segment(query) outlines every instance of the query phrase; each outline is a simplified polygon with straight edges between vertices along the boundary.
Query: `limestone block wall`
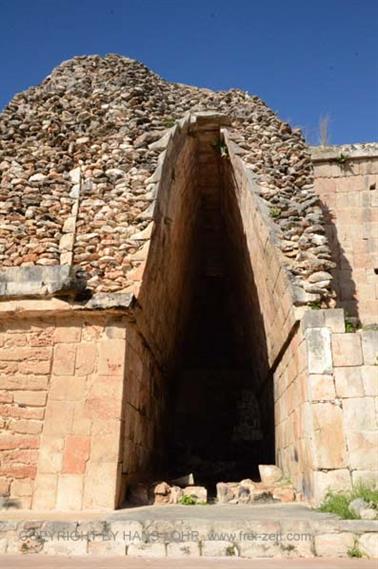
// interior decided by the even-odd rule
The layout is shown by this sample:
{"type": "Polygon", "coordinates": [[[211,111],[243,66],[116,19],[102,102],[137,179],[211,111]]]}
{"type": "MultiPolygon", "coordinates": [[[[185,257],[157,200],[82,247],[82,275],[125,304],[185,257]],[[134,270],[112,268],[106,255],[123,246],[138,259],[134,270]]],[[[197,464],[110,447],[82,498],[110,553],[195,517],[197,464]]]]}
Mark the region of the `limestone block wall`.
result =
{"type": "Polygon", "coordinates": [[[298,327],[290,340],[274,373],[273,379],[274,383],[275,434],[276,464],[282,468],[286,476],[291,479],[297,489],[303,496],[307,497],[311,495],[311,480],[312,468],[311,445],[311,408],[308,398],[308,377],[306,340],[298,327]]]}
{"type": "Polygon", "coordinates": [[[334,276],[333,283],[337,294],[338,306],[342,306],[350,316],[357,316],[364,325],[377,321],[378,307],[378,144],[367,144],[365,145],[347,145],[312,149],[312,157],[314,165],[315,191],[321,197],[328,240],[336,266],[331,272],[334,276]]]}
{"type": "Polygon", "coordinates": [[[119,451],[122,413],[123,382],[125,371],[125,321],[114,316],[78,315],[55,315],[51,313],[43,316],[23,313],[9,318],[1,323],[0,374],[1,397],[0,472],[1,493],[16,499],[21,507],[42,510],[58,509],[69,510],[114,508],[119,496],[119,478],[121,469],[119,451]]]}
{"type": "Polygon", "coordinates": [[[161,156],[160,167],[156,173],[155,184],[156,202],[154,212],[154,220],[150,227],[150,233],[146,237],[146,256],[143,263],[139,268],[141,286],[138,296],[137,319],[138,325],[160,364],[167,366],[171,356],[176,347],[186,315],[187,306],[190,298],[194,257],[193,252],[197,216],[200,200],[200,193],[196,191],[197,175],[196,155],[197,143],[195,136],[187,136],[189,124],[185,124],[174,132],[168,146],[161,156]]]}
{"type": "Polygon", "coordinates": [[[149,346],[135,325],[129,324],[127,331],[126,357],[125,370],[125,388],[123,413],[124,421],[121,437],[122,478],[120,504],[124,500],[128,486],[135,481],[150,480],[160,470],[162,459],[162,445],[164,413],[166,406],[165,378],[157,361],[149,346]]]}
{"type": "Polygon", "coordinates": [[[374,330],[362,330],[352,333],[345,333],[344,310],[315,310],[306,312],[275,373],[276,448],[277,462],[292,479],[298,489],[308,498],[318,504],[328,489],[347,489],[360,480],[369,483],[378,483],[378,421],[377,408],[378,332],[374,330]]]}

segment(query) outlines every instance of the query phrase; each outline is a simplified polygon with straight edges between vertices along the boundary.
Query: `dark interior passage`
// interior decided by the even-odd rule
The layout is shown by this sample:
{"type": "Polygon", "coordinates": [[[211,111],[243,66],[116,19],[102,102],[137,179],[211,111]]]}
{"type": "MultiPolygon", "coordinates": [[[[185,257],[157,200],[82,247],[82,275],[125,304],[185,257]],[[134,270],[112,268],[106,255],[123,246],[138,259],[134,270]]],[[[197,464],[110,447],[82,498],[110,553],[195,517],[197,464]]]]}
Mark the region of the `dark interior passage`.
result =
{"type": "Polygon", "coordinates": [[[248,252],[229,163],[214,152],[201,162],[214,165],[209,171],[200,170],[198,187],[201,197],[197,228],[193,245],[194,267],[189,308],[177,360],[169,385],[167,433],[165,438],[166,478],[173,478],[193,472],[196,483],[202,483],[213,489],[216,482],[258,477],[258,463],[274,463],[273,387],[269,375],[263,325],[248,252]]]}

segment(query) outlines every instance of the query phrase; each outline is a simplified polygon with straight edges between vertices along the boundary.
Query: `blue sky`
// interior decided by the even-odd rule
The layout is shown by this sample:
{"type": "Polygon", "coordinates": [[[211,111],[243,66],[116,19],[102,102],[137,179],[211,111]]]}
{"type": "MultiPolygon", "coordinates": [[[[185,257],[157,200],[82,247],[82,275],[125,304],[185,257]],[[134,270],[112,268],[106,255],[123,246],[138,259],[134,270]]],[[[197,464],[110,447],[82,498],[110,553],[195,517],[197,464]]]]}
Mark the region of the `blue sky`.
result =
{"type": "Polygon", "coordinates": [[[40,82],[59,62],[75,55],[117,53],[138,59],[165,78],[169,80],[217,89],[240,88],[263,98],[280,117],[303,129],[308,141],[318,144],[319,120],[321,116],[329,115],[330,142],[334,144],[378,141],[378,2],[374,0],[83,0],[0,0],[0,107],[4,106],[15,93],[40,82]]]}

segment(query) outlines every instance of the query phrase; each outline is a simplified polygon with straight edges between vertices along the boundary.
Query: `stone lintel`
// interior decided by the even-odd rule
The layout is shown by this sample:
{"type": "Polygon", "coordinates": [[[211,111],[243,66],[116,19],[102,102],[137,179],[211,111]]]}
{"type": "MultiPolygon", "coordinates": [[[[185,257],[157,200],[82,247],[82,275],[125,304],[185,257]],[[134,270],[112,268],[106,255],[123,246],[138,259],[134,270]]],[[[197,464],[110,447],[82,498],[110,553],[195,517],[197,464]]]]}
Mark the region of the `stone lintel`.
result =
{"type": "Polygon", "coordinates": [[[31,299],[23,298],[20,299],[0,300],[0,318],[17,317],[23,318],[27,317],[48,315],[53,313],[57,315],[71,312],[91,314],[105,313],[121,315],[132,321],[135,320],[134,312],[136,300],[133,294],[129,293],[99,293],[94,295],[88,300],[79,302],[73,300],[57,298],[35,298],[31,299]]]}
{"type": "Polygon", "coordinates": [[[17,298],[32,298],[57,296],[59,297],[72,296],[85,290],[86,286],[86,279],[82,270],[78,267],[67,265],[55,265],[53,266],[39,266],[17,267],[5,268],[0,270],[0,299],[17,298]]]}
{"type": "Polygon", "coordinates": [[[378,143],[368,143],[364,144],[359,144],[332,145],[328,146],[316,146],[310,147],[312,162],[325,162],[337,160],[341,154],[351,159],[378,158],[378,143]]]}

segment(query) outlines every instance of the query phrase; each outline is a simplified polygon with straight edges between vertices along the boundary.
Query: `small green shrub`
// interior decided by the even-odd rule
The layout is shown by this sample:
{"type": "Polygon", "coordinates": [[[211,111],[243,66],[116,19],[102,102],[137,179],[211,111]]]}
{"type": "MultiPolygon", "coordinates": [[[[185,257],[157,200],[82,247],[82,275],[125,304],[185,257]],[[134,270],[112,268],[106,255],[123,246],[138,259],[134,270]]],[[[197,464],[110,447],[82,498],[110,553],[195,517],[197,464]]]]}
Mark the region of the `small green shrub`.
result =
{"type": "Polygon", "coordinates": [[[345,321],[345,329],[346,333],[352,333],[356,332],[356,328],[353,323],[349,321],[345,321]]]}
{"type": "Polygon", "coordinates": [[[198,504],[198,500],[194,496],[188,495],[183,495],[179,500],[179,504],[184,505],[194,505],[198,504]]]}
{"type": "Polygon", "coordinates": [[[339,492],[329,491],[326,495],[324,500],[318,509],[322,512],[333,513],[344,519],[358,519],[358,517],[349,510],[349,505],[355,498],[361,498],[368,503],[370,507],[378,510],[378,489],[375,489],[363,483],[358,483],[351,491],[339,492]]]}
{"type": "Polygon", "coordinates": [[[346,163],[349,159],[350,158],[349,155],[341,153],[340,154],[339,156],[335,158],[335,161],[340,165],[345,165],[346,163]]]}
{"type": "Polygon", "coordinates": [[[357,541],[355,540],[353,547],[348,549],[347,552],[348,557],[353,558],[361,558],[363,557],[363,553],[362,552],[359,548],[357,541]]]}
{"type": "Polygon", "coordinates": [[[358,329],[361,328],[361,325],[358,319],[358,318],[346,315],[345,320],[345,329],[347,333],[353,333],[357,332],[358,329]]]}
{"type": "Polygon", "coordinates": [[[222,141],[224,140],[218,140],[218,141],[213,143],[212,145],[222,158],[228,158],[228,150],[226,144],[222,141]]]}
{"type": "Polygon", "coordinates": [[[176,119],[175,119],[171,117],[166,117],[168,118],[164,119],[163,124],[166,128],[170,128],[174,126],[176,123],[176,119]]]}
{"type": "Polygon", "coordinates": [[[316,301],[318,302],[312,302],[308,304],[309,308],[311,308],[313,310],[319,310],[321,309],[321,305],[320,301],[316,301]]]}
{"type": "Polygon", "coordinates": [[[319,509],[321,512],[332,513],[336,514],[343,519],[356,519],[356,516],[349,511],[349,505],[351,500],[348,495],[342,493],[328,492],[324,500],[319,509]]]}
{"type": "Polygon", "coordinates": [[[271,207],[270,210],[270,216],[275,219],[280,217],[281,212],[280,208],[276,207],[271,207]]]}

